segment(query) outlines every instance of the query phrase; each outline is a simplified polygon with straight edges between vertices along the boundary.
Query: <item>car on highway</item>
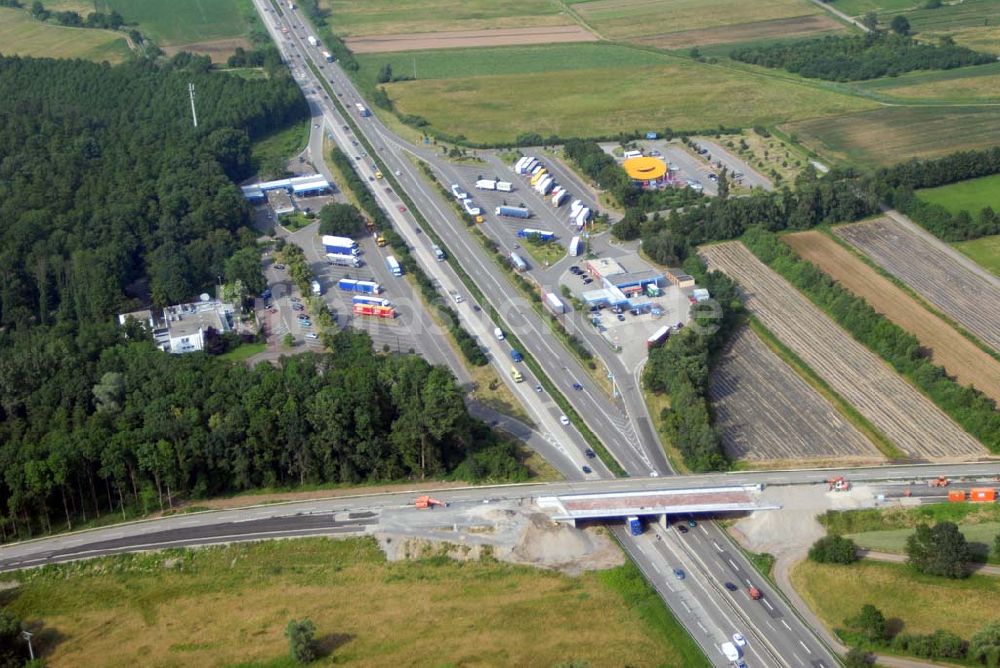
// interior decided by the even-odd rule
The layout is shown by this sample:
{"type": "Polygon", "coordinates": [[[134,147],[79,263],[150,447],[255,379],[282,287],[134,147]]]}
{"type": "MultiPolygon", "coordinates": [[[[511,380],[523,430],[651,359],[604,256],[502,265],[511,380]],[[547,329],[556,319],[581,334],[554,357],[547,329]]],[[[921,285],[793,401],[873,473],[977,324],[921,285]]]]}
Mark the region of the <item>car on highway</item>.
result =
{"type": "Polygon", "coordinates": [[[374,182],[374,176],[368,176],[368,179],[370,182],[374,182]]]}
{"type": "Polygon", "coordinates": [[[685,579],[685,574],[683,570],[679,568],[675,568],[674,570],[673,568],[673,573],[676,578],[676,579],[681,580],[685,579]]]}
{"type": "Polygon", "coordinates": [[[733,634],[732,639],[734,644],[738,647],[742,647],[746,646],[747,642],[745,638],[742,634],[737,632],[733,634]]]}
{"type": "Polygon", "coordinates": [[[542,386],[540,385],[536,385],[535,388],[534,388],[537,393],[541,393],[542,391],[542,386]]]}
{"type": "Polygon", "coordinates": [[[583,390],[583,385],[577,382],[574,382],[573,385],[574,390],[581,391],[583,390]]]}
{"type": "Polygon", "coordinates": [[[391,187],[388,186],[384,188],[384,189],[387,194],[392,194],[393,191],[391,187]]]}
{"type": "Polygon", "coordinates": [[[397,177],[402,175],[401,171],[399,170],[395,170],[394,173],[397,177]]]}
{"type": "Polygon", "coordinates": [[[569,418],[565,415],[561,415],[559,419],[560,423],[565,426],[569,426],[570,422],[569,418]]]}
{"type": "Polygon", "coordinates": [[[401,213],[405,213],[407,209],[406,208],[404,205],[398,205],[398,209],[401,213]]]}
{"type": "Polygon", "coordinates": [[[589,448],[585,450],[585,454],[588,458],[592,459],[596,457],[596,456],[595,452],[591,449],[590,450],[589,448]]]}
{"type": "Polygon", "coordinates": [[[592,473],[592,469],[588,466],[586,465],[581,466],[583,473],[588,474],[592,473]]]}
{"type": "Polygon", "coordinates": [[[688,532],[688,528],[682,524],[678,524],[680,525],[677,525],[678,530],[683,534],[688,532]]]}
{"type": "Polygon", "coordinates": [[[738,590],[738,586],[731,582],[726,581],[724,584],[725,589],[731,592],[734,592],[738,590]]]}
{"type": "Polygon", "coordinates": [[[356,161],[360,161],[361,160],[361,156],[355,155],[354,158],[356,161]]]}

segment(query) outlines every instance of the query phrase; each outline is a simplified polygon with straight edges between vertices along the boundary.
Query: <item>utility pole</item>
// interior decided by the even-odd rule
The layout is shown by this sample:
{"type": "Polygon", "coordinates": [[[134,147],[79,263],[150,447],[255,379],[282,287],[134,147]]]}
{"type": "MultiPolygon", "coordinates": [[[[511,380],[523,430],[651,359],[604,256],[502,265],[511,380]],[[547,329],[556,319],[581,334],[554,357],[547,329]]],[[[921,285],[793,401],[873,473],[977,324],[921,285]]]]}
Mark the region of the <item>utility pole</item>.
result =
{"type": "Polygon", "coordinates": [[[34,633],[24,630],[21,633],[22,637],[26,640],[28,644],[30,660],[34,661],[35,658],[31,639],[34,633]]]}
{"type": "Polygon", "coordinates": [[[195,103],[195,88],[193,83],[189,83],[188,86],[192,114],[193,124],[194,128],[198,126],[195,103]]]}

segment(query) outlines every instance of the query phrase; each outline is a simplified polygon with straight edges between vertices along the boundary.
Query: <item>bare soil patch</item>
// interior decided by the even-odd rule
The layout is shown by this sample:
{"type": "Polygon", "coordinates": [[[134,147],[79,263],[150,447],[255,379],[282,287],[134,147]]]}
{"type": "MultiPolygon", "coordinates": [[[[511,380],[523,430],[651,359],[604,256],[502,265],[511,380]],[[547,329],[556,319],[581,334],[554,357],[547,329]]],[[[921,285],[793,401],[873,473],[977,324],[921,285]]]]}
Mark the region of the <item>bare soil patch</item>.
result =
{"type": "Polygon", "coordinates": [[[926,309],[915,299],[821,232],[809,231],[786,236],[785,240],[801,257],[814,264],[849,290],[867,301],[871,306],[901,327],[916,336],[922,346],[930,350],[935,363],[942,366],[961,383],[974,386],[1000,403],[1000,363],[959,333],[946,322],[926,309]]]}
{"type": "Polygon", "coordinates": [[[850,403],[882,433],[911,458],[939,461],[952,461],[983,457],[987,454],[982,445],[965,432],[926,397],[910,385],[872,351],[855,340],[778,274],[763,263],[740,242],[728,242],[701,248],[700,253],[711,269],[722,270],[740,283],[749,310],[760,318],[761,322],[836,392],[850,403]]]}
{"type": "Polygon", "coordinates": [[[836,228],[836,233],[866,254],[886,271],[900,279],[929,302],[992,348],[1000,351],[1000,286],[995,279],[972,272],[940,249],[888,218],[836,228]]]}
{"type": "Polygon", "coordinates": [[[645,36],[634,40],[638,43],[669,49],[742,42],[776,38],[790,38],[807,36],[822,32],[836,31],[842,29],[842,25],[828,16],[820,15],[812,15],[755,22],[645,36]]]}
{"type": "Polygon", "coordinates": [[[201,55],[208,55],[214,63],[225,63],[238,46],[248,50],[253,48],[248,40],[243,38],[230,38],[184,44],[178,44],[163,47],[164,52],[171,57],[179,52],[184,51],[201,55]]]}
{"type": "Polygon", "coordinates": [[[790,368],[749,329],[745,329],[737,335],[724,353],[710,380],[709,392],[717,422],[723,433],[723,443],[728,457],[759,462],[774,460],[793,461],[836,460],[840,458],[855,460],[866,457],[868,463],[884,461],[876,448],[822,397],[790,368]]]}
{"type": "Polygon", "coordinates": [[[431,49],[484,47],[593,41],[598,41],[598,37],[578,25],[564,26],[479,30],[402,34],[348,38],[345,44],[355,53],[367,53],[392,52],[431,49]]]}

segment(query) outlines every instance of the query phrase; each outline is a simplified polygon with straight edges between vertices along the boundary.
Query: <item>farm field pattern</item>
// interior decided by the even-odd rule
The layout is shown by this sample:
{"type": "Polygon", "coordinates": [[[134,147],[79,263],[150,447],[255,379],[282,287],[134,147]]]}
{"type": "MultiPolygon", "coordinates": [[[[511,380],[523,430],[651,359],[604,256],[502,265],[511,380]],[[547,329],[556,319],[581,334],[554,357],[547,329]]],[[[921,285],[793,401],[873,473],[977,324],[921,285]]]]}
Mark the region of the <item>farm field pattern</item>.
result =
{"type": "Polygon", "coordinates": [[[922,346],[931,350],[933,362],[942,366],[962,384],[973,385],[1000,403],[1000,362],[985,352],[943,320],[926,309],[923,305],[822,232],[811,231],[789,235],[784,239],[804,259],[813,263],[847,289],[864,299],[876,310],[916,337],[922,346]]]}
{"type": "Polygon", "coordinates": [[[877,221],[848,225],[837,229],[836,233],[870,257],[885,270],[897,277],[939,309],[989,346],[1000,351],[1000,280],[991,280],[985,275],[979,275],[960,265],[945,253],[893,221],[883,219],[877,221]]]}
{"type": "Polygon", "coordinates": [[[748,309],[827,383],[908,456],[919,459],[952,460],[986,455],[984,447],[954,423],[927,398],[914,389],[872,352],[852,338],[775,272],[761,262],[739,241],[703,247],[700,251],[710,269],[721,270],[739,282],[744,292],[748,309]]]}
{"type": "Polygon", "coordinates": [[[883,460],[878,450],[822,397],[765,345],[755,333],[746,328],[735,336],[730,346],[724,353],[710,378],[709,393],[718,426],[722,431],[724,444],[728,457],[753,461],[784,460],[792,461],[844,459],[875,461],[883,460]]]}

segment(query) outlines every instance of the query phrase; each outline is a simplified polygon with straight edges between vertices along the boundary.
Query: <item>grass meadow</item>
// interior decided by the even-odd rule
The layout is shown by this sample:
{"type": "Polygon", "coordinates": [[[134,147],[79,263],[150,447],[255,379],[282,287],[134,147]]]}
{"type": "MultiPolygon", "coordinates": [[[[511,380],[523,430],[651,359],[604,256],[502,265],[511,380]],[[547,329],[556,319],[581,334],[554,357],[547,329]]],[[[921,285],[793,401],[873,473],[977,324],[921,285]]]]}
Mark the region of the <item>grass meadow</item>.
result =
{"type": "Polygon", "coordinates": [[[792,584],[829,628],[842,628],[845,618],[856,615],[863,604],[870,603],[879,608],[890,622],[892,630],[907,633],[931,633],[938,629],[948,630],[967,639],[988,622],[1000,620],[1000,611],[994,603],[1000,598],[1000,578],[977,574],[961,581],[916,574],[907,565],[864,560],[848,566],[819,564],[803,560],[791,573],[792,584]]]}
{"type": "Polygon", "coordinates": [[[551,666],[573,660],[591,665],[708,666],[707,661],[632,565],[573,578],[555,572],[491,561],[460,562],[441,557],[388,564],[373,540],[311,538],[235,545],[208,549],[119,556],[23,573],[20,588],[4,592],[5,608],[26,620],[36,632],[35,643],[51,666],[120,666],[247,665],[292,666],[283,629],[290,619],[309,618],[315,623],[324,663],[378,666],[479,665],[551,666]]]}
{"type": "Polygon", "coordinates": [[[722,124],[748,126],[847,113],[876,108],[876,102],[761,73],[743,72],[625,46],[594,43],[583,44],[364,55],[359,80],[370,89],[379,67],[388,61],[396,74],[411,75],[415,64],[418,80],[393,83],[385,86],[400,113],[423,116],[435,130],[464,135],[472,142],[507,142],[524,132],[570,136],[598,136],[639,129],[708,129],[722,124]]]}
{"type": "Polygon", "coordinates": [[[987,206],[991,207],[996,211],[1000,211],[1000,174],[966,180],[943,186],[917,191],[918,196],[925,201],[943,206],[953,213],[965,210],[974,216],[987,206]]]}
{"type": "Polygon", "coordinates": [[[119,12],[127,21],[138,23],[141,30],[160,45],[177,45],[231,38],[243,37],[246,32],[246,20],[244,16],[252,11],[249,0],[99,0],[99,4],[105,5],[119,12]]]}
{"type": "Polygon", "coordinates": [[[104,60],[114,63],[122,62],[131,56],[124,36],[111,31],[66,27],[35,21],[25,10],[0,8],[0,53],[7,55],[64,58],[80,58],[99,62],[104,60]]]}
{"type": "Polygon", "coordinates": [[[1000,234],[977,239],[953,244],[956,248],[982,266],[1000,277],[1000,234]]]}

